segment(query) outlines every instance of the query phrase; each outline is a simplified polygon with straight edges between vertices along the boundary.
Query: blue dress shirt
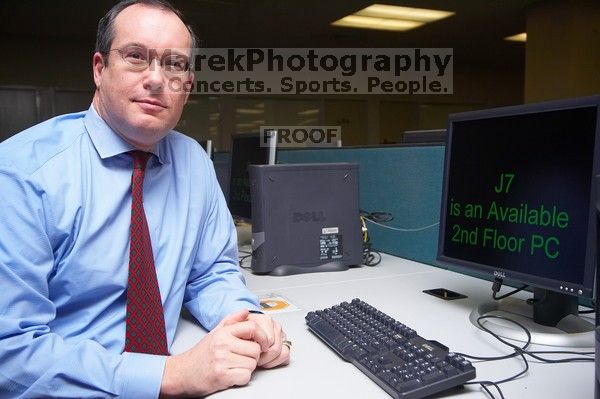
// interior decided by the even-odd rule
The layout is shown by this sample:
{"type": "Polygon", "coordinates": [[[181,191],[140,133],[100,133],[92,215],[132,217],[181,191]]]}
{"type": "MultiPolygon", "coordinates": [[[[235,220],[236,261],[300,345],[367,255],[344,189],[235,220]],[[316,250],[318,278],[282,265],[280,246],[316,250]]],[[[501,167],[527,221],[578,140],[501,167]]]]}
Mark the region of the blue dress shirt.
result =
{"type": "MultiPolygon", "coordinates": [[[[126,152],[133,149],[102,120],[92,106],[88,111],[56,117],[24,131],[0,144],[0,397],[40,398],[48,396],[98,398],[149,398],[158,397],[166,357],[124,352],[127,278],[128,274],[132,160],[126,152]]],[[[258,309],[257,299],[246,287],[239,269],[235,228],[218,184],[211,162],[197,142],[172,130],[154,149],[146,170],[144,185],[144,205],[149,227],[164,313],[169,347],[172,343],[183,304],[209,330],[225,315],[243,308],[258,309]]]]}

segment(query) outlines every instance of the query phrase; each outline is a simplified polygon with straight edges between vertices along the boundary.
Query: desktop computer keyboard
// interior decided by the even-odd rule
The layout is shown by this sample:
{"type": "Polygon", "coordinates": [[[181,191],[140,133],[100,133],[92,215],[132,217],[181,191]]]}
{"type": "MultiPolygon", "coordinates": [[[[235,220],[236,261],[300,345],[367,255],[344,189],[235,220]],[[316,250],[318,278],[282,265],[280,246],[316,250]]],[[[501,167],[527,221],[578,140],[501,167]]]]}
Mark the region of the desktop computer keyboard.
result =
{"type": "Polygon", "coordinates": [[[449,352],[448,348],[437,342],[424,339],[417,332],[359,299],[354,299],[350,303],[344,302],[329,308],[308,313],[305,318],[309,329],[334,350],[345,360],[352,363],[393,397],[409,399],[425,397],[463,384],[476,377],[476,370],[470,362],[459,355],[449,352]]]}

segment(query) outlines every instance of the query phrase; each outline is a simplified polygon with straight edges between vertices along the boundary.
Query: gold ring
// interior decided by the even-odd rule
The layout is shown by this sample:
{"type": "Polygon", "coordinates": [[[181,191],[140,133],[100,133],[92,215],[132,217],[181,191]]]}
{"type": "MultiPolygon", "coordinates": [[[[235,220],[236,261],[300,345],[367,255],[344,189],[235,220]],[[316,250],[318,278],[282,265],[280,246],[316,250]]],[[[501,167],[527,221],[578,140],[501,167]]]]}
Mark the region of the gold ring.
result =
{"type": "Polygon", "coordinates": [[[288,340],[283,340],[282,343],[282,345],[286,346],[287,348],[288,346],[288,350],[291,350],[292,344],[292,342],[288,340]]]}

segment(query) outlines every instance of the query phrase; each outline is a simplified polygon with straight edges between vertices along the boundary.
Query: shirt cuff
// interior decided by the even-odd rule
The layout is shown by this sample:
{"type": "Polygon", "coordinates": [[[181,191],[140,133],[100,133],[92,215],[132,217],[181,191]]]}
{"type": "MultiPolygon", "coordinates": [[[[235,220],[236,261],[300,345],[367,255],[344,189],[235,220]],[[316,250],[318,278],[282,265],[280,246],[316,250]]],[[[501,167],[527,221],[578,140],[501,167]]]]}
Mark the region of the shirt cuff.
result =
{"type": "Polygon", "coordinates": [[[167,356],[165,356],[128,352],[124,352],[122,368],[124,381],[124,385],[121,398],[128,399],[155,398],[159,397],[163,374],[167,356]]]}

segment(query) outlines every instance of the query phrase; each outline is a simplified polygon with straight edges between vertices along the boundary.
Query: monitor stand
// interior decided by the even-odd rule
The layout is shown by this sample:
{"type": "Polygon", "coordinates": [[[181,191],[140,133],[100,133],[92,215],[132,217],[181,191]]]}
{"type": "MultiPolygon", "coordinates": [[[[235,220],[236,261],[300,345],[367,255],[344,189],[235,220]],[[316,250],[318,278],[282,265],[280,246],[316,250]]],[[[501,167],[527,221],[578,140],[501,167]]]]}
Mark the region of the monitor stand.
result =
{"type": "MultiPolygon", "coordinates": [[[[548,314],[553,313],[550,308],[540,316],[540,310],[536,309],[534,318],[534,305],[530,305],[525,300],[513,298],[508,298],[498,301],[481,303],[472,311],[469,317],[472,324],[480,328],[476,320],[483,315],[491,315],[502,316],[516,321],[528,328],[531,333],[531,342],[535,344],[562,347],[593,348],[595,344],[594,329],[594,322],[586,320],[580,316],[571,313],[560,315],[554,326],[540,324],[537,320],[541,317],[544,324],[548,314]]],[[[524,331],[513,323],[497,318],[481,319],[481,324],[495,333],[502,337],[522,342],[526,342],[527,337],[524,331]]],[[[566,301],[574,301],[577,308],[577,297],[540,290],[534,299],[540,295],[554,297],[559,296],[569,297],[566,301]]],[[[554,309],[555,315],[560,313],[560,309],[554,309]]]]}

